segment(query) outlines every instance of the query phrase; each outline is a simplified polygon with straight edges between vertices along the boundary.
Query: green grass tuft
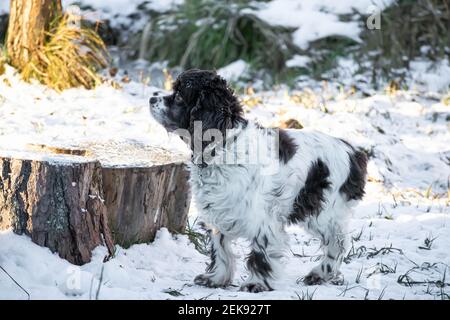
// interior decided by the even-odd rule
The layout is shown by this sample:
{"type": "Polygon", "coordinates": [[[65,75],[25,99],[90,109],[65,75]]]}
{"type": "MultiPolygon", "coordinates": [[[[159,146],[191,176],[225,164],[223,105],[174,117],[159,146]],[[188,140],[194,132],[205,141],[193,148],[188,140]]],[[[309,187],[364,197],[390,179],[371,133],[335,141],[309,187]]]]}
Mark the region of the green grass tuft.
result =
{"type": "Polygon", "coordinates": [[[202,233],[195,230],[194,229],[197,220],[195,220],[193,224],[194,225],[191,225],[188,220],[188,222],[185,233],[188,237],[190,241],[194,244],[196,250],[202,254],[205,255],[209,255],[209,250],[210,238],[206,233],[202,233]]]}
{"type": "Polygon", "coordinates": [[[174,12],[157,15],[152,26],[151,36],[145,58],[151,61],[169,61],[170,66],[180,66],[184,68],[194,68],[217,69],[237,60],[242,59],[249,63],[254,69],[263,69],[267,70],[276,77],[288,72],[284,63],[295,53],[299,50],[292,42],[291,37],[292,29],[272,26],[257,17],[248,10],[253,8],[253,4],[249,1],[228,1],[193,0],[187,1],[174,12]]]}

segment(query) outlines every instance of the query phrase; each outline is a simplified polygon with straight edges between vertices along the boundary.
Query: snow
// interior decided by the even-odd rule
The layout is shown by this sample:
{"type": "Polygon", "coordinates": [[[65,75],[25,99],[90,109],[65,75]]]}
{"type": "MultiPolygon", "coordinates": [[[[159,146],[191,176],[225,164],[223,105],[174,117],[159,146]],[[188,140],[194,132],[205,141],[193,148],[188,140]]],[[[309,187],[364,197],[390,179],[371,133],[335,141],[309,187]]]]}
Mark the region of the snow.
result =
{"type": "Polygon", "coordinates": [[[138,6],[139,6],[146,2],[145,7],[154,11],[163,12],[167,11],[184,2],[184,0],[152,0],[148,1],[138,0],[83,0],[63,0],[63,6],[66,7],[70,5],[76,4],[80,4],[84,6],[91,6],[91,7],[109,14],[114,16],[115,15],[128,15],[138,11],[138,6]]]}
{"type": "Polygon", "coordinates": [[[111,26],[120,29],[128,29],[132,32],[139,32],[143,30],[150,19],[145,13],[149,11],[165,12],[173,9],[184,2],[184,0],[150,0],[146,1],[140,0],[80,0],[63,0],[63,8],[68,9],[71,5],[76,6],[75,11],[78,5],[83,9],[81,14],[85,19],[93,21],[103,21],[107,20],[110,22],[111,26]]]}
{"type": "MultiPolygon", "coordinates": [[[[175,240],[166,229],[161,229],[152,245],[145,244],[135,245],[129,250],[118,249],[116,257],[105,264],[102,262],[106,252],[101,246],[94,251],[92,262],[81,267],[75,266],[51,253],[49,249],[35,246],[28,237],[15,235],[11,232],[1,232],[2,245],[0,249],[0,265],[9,273],[24,284],[31,284],[24,287],[30,294],[33,299],[70,299],[77,298],[84,299],[95,298],[99,285],[100,274],[103,268],[103,277],[109,284],[102,283],[100,290],[100,298],[115,299],[149,298],[162,299],[168,296],[162,290],[186,281],[196,270],[200,271],[203,267],[203,262],[196,261],[198,266],[181,271],[177,266],[184,261],[184,265],[195,259],[202,260],[201,255],[195,251],[185,236],[180,236],[175,240]],[[159,286],[160,289],[151,294],[153,286],[159,286]]],[[[20,299],[27,298],[26,294],[15,286],[3,272],[0,276],[0,299],[20,299]]]]}
{"type": "MultiPolygon", "coordinates": [[[[143,13],[146,11],[166,12],[171,10],[185,1],[183,0],[97,0],[62,0],[63,10],[71,10],[75,13],[81,13],[86,20],[99,21],[109,20],[112,26],[120,28],[124,26],[128,26],[134,31],[141,31],[147,22],[148,18],[130,18],[135,13],[143,13]],[[79,12],[78,6],[84,9],[82,12],[79,12]]],[[[0,3],[0,14],[9,12],[9,1],[3,0],[0,3]]]]}
{"type": "MultiPolygon", "coordinates": [[[[26,236],[20,236],[8,231],[0,232],[0,264],[30,295],[30,299],[96,299],[118,299],[296,299],[313,294],[314,299],[440,299],[450,295],[449,285],[439,287],[450,264],[450,218],[448,192],[450,173],[450,133],[448,129],[449,108],[441,100],[448,91],[450,73],[437,73],[419,62],[412,73],[412,79],[426,80],[406,91],[389,94],[380,91],[366,97],[348,92],[343,88],[338,90],[331,84],[301,91],[288,91],[285,87],[241,97],[258,101],[256,106],[245,106],[248,119],[256,119],[265,125],[276,125],[293,117],[304,125],[347,140],[371,152],[367,195],[356,208],[350,223],[352,247],[342,268],[346,283],[341,286],[327,285],[306,287],[299,281],[320,259],[319,242],[297,226],[288,227],[292,250],[284,260],[285,271],[275,286],[275,291],[256,294],[244,293],[237,291],[245,276],[246,241],[238,240],[232,247],[239,258],[233,286],[225,289],[202,288],[193,284],[193,278],[205,269],[208,258],[198,252],[186,235],[170,235],[166,229],[161,229],[152,244],[136,244],[127,249],[117,247],[117,257],[103,264],[106,249],[100,246],[95,250],[91,262],[81,267],[72,265],[47,249],[36,245],[26,236]],[[408,286],[401,283],[408,280],[425,282],[408,286]],[[432,242],[426,246],[426,239],[432,242]]],[[[156,88],[137,82],[121,83],[122,89],[115,89],[106,84],[92,91],[74,89],[58,94],[40,85],[23,83],[10,67],[0,78],[0,150],[26,157],[39,157],[38,153],[27,148],[28,144],[47,144],[62,147],[83,147],[96,149],[95,156],[119,165],[128,161],[134,165],[143,165],[152,152],[151,147],[166,148],[171,152],[187,156],[187,149],[179,139],[166,133],[164,129],[151,118],[148,111],[148,98],[156,88]]],[[[0,268],[0,299],[27,299],[27,295],[0,268]]],[[[197,211],[194,203],[189,213],[190,225],[195,222],[197,211]]],[[[338,79],[350,84],[352,79],[338,79]]]]}
{"type": "Polygon", "coordinates": [[[298,0],[274,0],[269,2],[261,8],[254,10],[245,10],[250,13],[253,13],[270,24],[298,29],[293,34],[294,43],[303,49],[307,49],[310,43],[316,40],[331,36],[340,36],[349,38],[357,42],[361,42],[359,35],[362,30],[360,25],[354,21],[341,22],[338,15],[347,14],[351,14],[356,11],[362,14],[368,14],[375,5],[380,11],[393,3],[393,0],[378,1],[366,0],[359,1],[347,0],[343,1],[323,0],[318,1],[314,0],[296,1],[298,0]]]}
{"type": "Polygon", "coordinates": [[[286,62],[286,66],[289,68],[298,67],[306,67],[307,65],[311,60],[308,56],[294,55],[291,59],[286,62]]]}
{"type": "Polygon", "coordinates": [[[245,61],[240,59],[218,70],[216,72],[228,81],[237,81],[240,77],[245,76],[248,71],[250,67],[245,61]]]}
{"type": "Polygon", "coordinates": [[[0,4],[0,15],[5,13],[9,12],[9,1],[1,1],[0,4]]]}
{"type": "Polygon", "coordinates": [[[432,66],[428,61],[421,59],[417,59],[410,63],[410,68],[413,75],[413,85],[418,86],[422,86],[428,88],[432,91],[442,91],[447,90],[450,86],[450,77],[448,76],[450,73],[450,64],[448,60],[442,60],[432,66]]]}
{"type": "MultiPolygon", "coordinates": [[[[62,4],[66,7],[75,3],[77,4],[79,3],[84,6],[88,5],[96,9],[115,15],[120,14],[124,15],[128,15],[137,11],[138,11],[137,7],[145,2],[141,0],[110,0],[106,1],[102,0],[83,0],[79,1],[69,0],[64,0],[62,4]]],[[[146,7],[153,10],[161,12],[169,10],[175,6],[183,2],[183,0],[152,0],[147,2],[146,7]]]]}

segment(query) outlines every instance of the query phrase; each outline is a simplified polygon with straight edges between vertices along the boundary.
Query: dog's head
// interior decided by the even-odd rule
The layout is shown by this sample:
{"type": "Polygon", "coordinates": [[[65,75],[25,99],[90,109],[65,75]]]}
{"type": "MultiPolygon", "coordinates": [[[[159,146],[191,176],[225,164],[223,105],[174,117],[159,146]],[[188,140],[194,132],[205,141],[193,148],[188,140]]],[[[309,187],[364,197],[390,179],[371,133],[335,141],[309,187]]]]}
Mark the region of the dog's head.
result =
{"type": "Polygon", "coordinates": [[[234,128],[238,122],[243,121],[242,114],[242,109],[232,90],[227,85],[226,81],[222,78],[214,71],[210,71],[194,69],[183,72],[176,80],[173,85],[173,90],[172,94],[165,96],[155,93],[150,99],[150,109],[153,117],[169,131],[173,131],[179,129],[185,129],[192,133],[195,121],[201,122],[203,131],[210,129],[217,129],[223,132],[228,129],[234,128]]]}

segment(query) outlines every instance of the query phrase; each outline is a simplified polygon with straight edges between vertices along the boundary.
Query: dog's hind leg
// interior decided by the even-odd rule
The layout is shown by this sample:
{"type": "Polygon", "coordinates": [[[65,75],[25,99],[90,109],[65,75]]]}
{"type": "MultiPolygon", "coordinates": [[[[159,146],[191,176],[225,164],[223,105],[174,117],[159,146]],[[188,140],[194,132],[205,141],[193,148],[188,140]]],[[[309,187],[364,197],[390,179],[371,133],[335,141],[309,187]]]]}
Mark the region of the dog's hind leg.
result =
{"type": "Polygon", "coordinates": [[[194,284],[210,287],[225,287],[231,284],[234,275],[235,267],[234,255],[231,249],[231,238],[222,234],[216,230],[210,230],[209,232],[211,239],[211,250],[210,248],[211,261],[206,270],[206,273],[198,275],[194,280],[194,284]]]}
{"type": "Polygon", "coordinates": [[[247,267],[250,273],[249,277],[241,287],[239,290],[256,293],[264,291],[269,291],[273,290],[271,282],[276,279],[280,268],[280,260],[283,256],[287,243],[287,238],[285,233],[281,224],[272,224],[270,227],[269,225],[260,227],[256,237],[254,237],[251,243],[251,251],[247,259],[247,267]]]}
{"type": "Polygon", "coordinates": [[[308,223],[310,230],[321,239],[323,250],[323,257],[321,263],[310,271],[308,275],[304,279],[304,283],[307,285],[315,285],[330,282],[334,284],[343,284],[343,276],[339,270],[348,246],[349,237],[345,230],[346,220],[342,217],[337,219],[334,217],[325,222],[324,219],[308,223]]]}

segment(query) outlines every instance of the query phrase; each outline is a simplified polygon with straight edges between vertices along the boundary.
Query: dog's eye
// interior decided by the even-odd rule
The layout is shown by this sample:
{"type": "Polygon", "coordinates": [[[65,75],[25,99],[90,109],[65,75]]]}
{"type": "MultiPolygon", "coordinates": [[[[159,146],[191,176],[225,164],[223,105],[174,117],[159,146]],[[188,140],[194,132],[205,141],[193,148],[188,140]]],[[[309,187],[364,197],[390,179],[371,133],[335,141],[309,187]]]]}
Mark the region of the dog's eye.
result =
{"type": "Polygon", "coordinates": [[[175,96],[175,102],[178,103],[183,103],[183,99],[179,93],[178,92],[175,96]]]}

